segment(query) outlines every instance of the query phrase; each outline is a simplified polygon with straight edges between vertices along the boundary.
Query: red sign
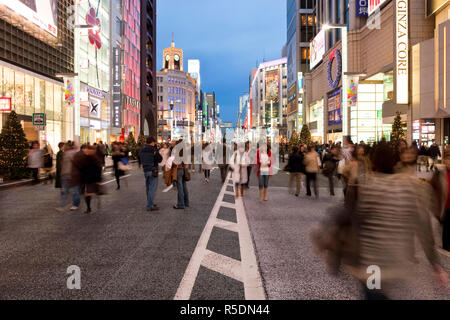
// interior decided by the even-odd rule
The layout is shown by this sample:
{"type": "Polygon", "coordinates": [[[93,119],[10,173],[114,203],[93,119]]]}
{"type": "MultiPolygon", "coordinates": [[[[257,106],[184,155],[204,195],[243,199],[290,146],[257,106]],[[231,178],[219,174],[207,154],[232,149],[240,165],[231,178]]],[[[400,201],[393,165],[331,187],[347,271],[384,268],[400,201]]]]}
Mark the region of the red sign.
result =
{"type": "Polygon", "coordinates": [[[0,97],[0,112],[5,111],[11,111],[12,109],[11,102],[11,98],[9,97],[0,97]]]}
{"type": "Polygon", "coordinates": [[[368,10],[368,14],[370,15],[376,11],[386,0],[371,0],[369,1],[368,10]]]}

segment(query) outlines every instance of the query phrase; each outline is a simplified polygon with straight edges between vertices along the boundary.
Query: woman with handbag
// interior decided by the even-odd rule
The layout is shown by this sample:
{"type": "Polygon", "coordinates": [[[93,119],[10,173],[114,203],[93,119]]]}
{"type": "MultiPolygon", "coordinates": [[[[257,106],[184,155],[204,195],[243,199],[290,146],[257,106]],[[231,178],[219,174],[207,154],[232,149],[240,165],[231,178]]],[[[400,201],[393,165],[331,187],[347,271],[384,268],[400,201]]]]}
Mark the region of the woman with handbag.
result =
{"type": "MultiPolygon", "coordinates": [[[[183,150],[182,148],[179,154],[179,157],[175,157],[172,165],[172,169],[176,172],[176,182],[178,194],[177,199],[177,204],[172,207],[175,209],[184,209],[189,206],[189,194],[186,182],[190,180],[190,175],[189,170],[182,160],[183,158],[183,150]]],[[[183,142],[178,142],[181,143],[183,142]]]]}
{"type": "Polygon", "coordinates": [[[244,145],[240,145],[236,151],[233,154],[230,160],[230,165],[232,172],[232,179],[235,185],[235,195],[236,199],[239,198],[239,187],[240,189],[240,194],[242,198],[244,195],[244,189],[246,184],[248,180],[248,176],[247,167],[249,164],[249,158],[248,151],[246,151],[244,145]]]}

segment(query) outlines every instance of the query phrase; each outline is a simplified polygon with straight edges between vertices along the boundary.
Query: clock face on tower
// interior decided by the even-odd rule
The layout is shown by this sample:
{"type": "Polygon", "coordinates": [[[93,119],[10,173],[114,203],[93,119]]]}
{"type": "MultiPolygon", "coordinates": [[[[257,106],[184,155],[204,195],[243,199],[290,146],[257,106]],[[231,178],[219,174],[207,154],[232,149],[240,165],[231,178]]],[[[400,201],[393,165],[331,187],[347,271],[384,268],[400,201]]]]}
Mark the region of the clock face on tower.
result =
{"type": "Polygon", "coordinates": [[[165,59],[166,57],[166,61],[169,61],[170,60],[170,56],[168,55],[166,55],[165,59]]]}
{"type": "Polygon", "coordinates": [[[174,57],[175,61],[179,61],[180,59],[179,55],[176,54],[174,57]]]}

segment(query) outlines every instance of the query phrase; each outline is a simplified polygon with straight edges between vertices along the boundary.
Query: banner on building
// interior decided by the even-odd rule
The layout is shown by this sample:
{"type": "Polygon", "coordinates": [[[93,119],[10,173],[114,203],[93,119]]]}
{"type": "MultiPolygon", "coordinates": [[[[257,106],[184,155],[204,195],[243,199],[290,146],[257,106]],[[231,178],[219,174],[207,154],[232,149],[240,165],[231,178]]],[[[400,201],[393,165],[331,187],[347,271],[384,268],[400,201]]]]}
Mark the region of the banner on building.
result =
{"type": "Polygon", "coordinates": [[[12,110],[11,98],[9,97],[0,97],[0,112],[8,112],[12,110]]]}
{"type": "Polygon", "coordinates": [[[342,101],[342,97],[341,90],[340,88],[328,93],[328,126],[337,125],[342,124],[342,112],[341,114],[342,108],[341,109],[342,101]]]}
{"type": "Polygon", "coordinates": [[[114,47],[113,50],[113,109],[112,114],[113,120],[112,118],[113,127],[117,128],[121,128],[122,124],[121,113],[122,104],[121,89],[121,54],[120,47],[114,47]]]}

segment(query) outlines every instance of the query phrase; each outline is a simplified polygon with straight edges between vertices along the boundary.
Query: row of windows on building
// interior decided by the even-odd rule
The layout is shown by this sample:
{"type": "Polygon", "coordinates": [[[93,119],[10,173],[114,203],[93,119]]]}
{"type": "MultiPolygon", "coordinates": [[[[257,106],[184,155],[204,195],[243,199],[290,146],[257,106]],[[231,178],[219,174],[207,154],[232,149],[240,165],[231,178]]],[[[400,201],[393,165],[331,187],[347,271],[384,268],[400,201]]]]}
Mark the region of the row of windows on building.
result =
{"type": "MultiPolygon", "coordinates": [[[[181,79],[176,78],[168,77],[168,83],[177,84],[186,85],[186,81],[185,81],[181,79]]],[[[157,77],[157,81],[159,82],[163,82],[164,80],[164,78],[162,77],[157,77]]]]}

